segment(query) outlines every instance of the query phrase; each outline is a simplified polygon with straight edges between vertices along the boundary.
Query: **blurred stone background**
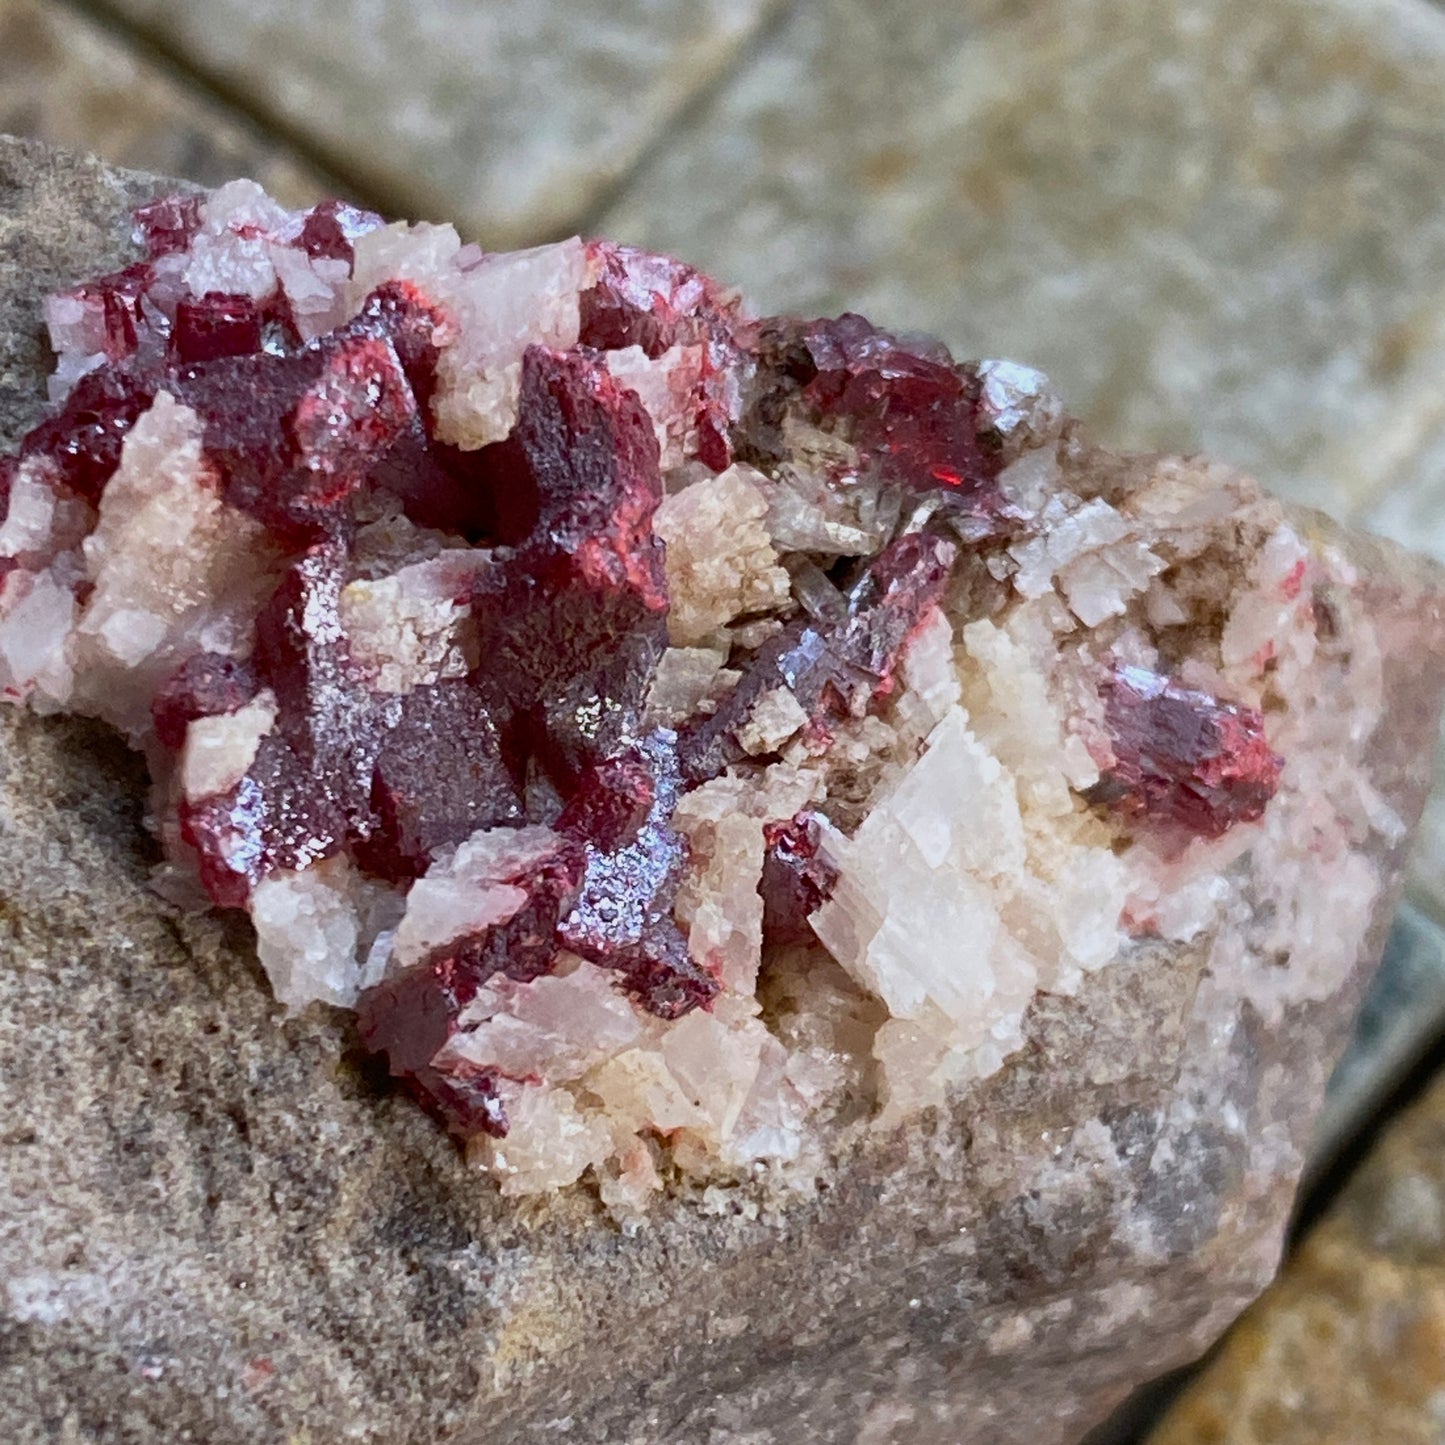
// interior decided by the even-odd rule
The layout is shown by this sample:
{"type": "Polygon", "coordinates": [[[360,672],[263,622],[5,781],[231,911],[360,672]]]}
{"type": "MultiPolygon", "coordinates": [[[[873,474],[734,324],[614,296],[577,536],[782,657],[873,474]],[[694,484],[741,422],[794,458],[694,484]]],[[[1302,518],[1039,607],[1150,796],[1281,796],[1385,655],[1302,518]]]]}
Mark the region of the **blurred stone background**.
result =
{"type": "MultiPolygon", "coordinates": [[[[1077,410],[1118,443],[1214,452],[1286,493],[1445,557],[1445,7],[1432,0],[716,0],[0,0],[0,129],[96,152],[118,163],[212,182],[250,173],[292,204],[338,193],[394,213],[458,219],[483,244],[514,247],[582,230],[673,251],[743,286],[766,308],[826,312],[855,308],[900,327],[936,331],[964,355],[1009,355],[1046,368],[1077,410]]],[[[1168,1445],[1271,1442],[1410,1445],[1445,1440],[1445,1090],[1436,1077],[1445,993],[1445,800],[1432,813],[1382,977],[1335,1084],[1300,1236],[1280,1280],[1171,1408],[1161,1390],[1098,1438],[1168,1445]]]]}

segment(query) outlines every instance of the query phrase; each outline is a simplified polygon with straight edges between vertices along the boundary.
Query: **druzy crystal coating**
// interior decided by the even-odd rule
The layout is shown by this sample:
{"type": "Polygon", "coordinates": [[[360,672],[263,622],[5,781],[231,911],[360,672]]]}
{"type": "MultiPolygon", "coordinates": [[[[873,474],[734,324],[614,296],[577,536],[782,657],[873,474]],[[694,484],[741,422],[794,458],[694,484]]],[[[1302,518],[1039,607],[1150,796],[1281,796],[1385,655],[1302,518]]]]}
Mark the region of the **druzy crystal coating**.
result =
{"type": "Polygon", "coordinates": [[[609,1207],[626,1214],[665,1182],[806,1164],[821,1120],[902,1116],[1006,1058],[1029,998],[1110,962],[1130,932],[1163,928],[1159,898],[1267,835],[1289,767],[1281,744],[1315,646],[1325,573],[1258,496],[1187,468],[1124,492],[1035,371],[1005,362],[958,363],[936,342],[893,335],[854,315],[819,321],[753,317],[738,296],[678,261],[601,241],[487,255],[443,226],[400,226],[336,202],[293,214],[241,181],[207,196],[161,199],[136,214],[140,261],[49,298],[45,312],[58,357],[51,411],[0,464],[0,686],[9,700],[97,715],[121,729],[150,762],[163,887],[249,912],[278,998],[354,1008],[362,1041],[515,1193],[595,1178],[609,1207]],[[1221,593],[1207,554],[1231,505],[1249,530],[1249,564],[1221,593]]]}

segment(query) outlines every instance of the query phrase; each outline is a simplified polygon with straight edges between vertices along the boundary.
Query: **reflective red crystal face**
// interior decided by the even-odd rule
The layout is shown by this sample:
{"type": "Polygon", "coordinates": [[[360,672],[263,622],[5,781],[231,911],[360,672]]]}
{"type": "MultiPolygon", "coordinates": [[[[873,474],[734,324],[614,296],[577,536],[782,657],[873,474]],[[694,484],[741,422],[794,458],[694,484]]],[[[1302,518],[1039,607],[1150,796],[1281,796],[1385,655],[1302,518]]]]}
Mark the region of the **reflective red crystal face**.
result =
{"type": "Polygon", "coordinates": [[[1227,703],[1141,668],[1120,666],[1103,686],[1113,760],[1094,791],[1095,800],[1124,816],[1173,824],[1192,836],[1219,837],[1237,823],[1259,820],[1279,785],[1284,762],[1267,744],[1262,716],[1256,709],[1227,703]]]}
{"type": "Polygon", "coordinates": [[[202,198],[199,194],[164,197],[138,209],[134,214],[136,242],[146,249],[149,258],[153,261],[165,256],[185,251],[200,228],[202,198]]]}
{"type": "Polygon", "coordinates": [[[300,234],[300,243],[310,257],[353,262],[353,244],[358,237],[381,226],[382,218],[376,214],[337,200],[321,202],[309,212],[300,234]]]}
{"type": "Polygon", "coordinates": [[[262,343],[262,316],[255,302],[249,295],[212,294],[200,298],[184,297],[178,303],[171,338],[172,351],[177,361],[184,364],[212,361],[224,357],[248,355],[259,351],[262,343]]]}
{"type": "Polygon", "coordinates": [[[82,377],[70,393],[61,412],[37,425],[22,442],[21,456],[45,456],[57,465],[63,485],[78,495],[95,503],[119,463],[123,441],[139,416],[151,406],[156,391],[152,383],[124,366],[98,369],[82,377]]]}
{"type": "Polygon", "coordinates": [[[754,396],[753,430],[768,435],[770,417],[790,391],[821,425],[839,427],[857,449],[861,464],[875,468],[887,483],[913,491],[938,493],[943,505],[961,518],[973,519],[971,534],[982,536],[989,529],[981,523],[995,512],[999,500],[995,483],[999,467],[980,412],[977,379],[957,366],[938,343],[907,343],[852,313],[837,318],[805,323],[781,319],[762,324],[757,345],[769,364],[770,383],[754,396]]]}

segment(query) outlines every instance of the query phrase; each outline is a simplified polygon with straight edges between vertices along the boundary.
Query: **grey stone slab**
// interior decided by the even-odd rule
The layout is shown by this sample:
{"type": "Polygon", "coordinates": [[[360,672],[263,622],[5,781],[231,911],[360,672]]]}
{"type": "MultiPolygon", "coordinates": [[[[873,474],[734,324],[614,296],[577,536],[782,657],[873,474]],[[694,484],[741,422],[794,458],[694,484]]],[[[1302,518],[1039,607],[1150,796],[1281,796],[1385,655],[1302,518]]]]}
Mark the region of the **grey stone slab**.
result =
{"type": "MultiPolygon", "coordinates": [[[[148,890],[141,770],[115,739],[94,726],[5,712],[0,736],[0,1440],[137,1445],[186,1440],[508,1444],[569,1438],[626,1445],[997,1445],[1018,1439],[1061,1445],[1102,1415],[1129,1385],[1201,1348],[1272,1273],[1299,1162],[1330,1066],[1386,933],[1393,890],[1382,888],[1367,941],[1351,963],[1299,949],[1295,998],[1262,1013],[1250,990],[1271,988],[1276,959],[1251,958],[1234,984],[1207,970],[1208,938],[1177,946],[1141,943],[1066,999],[1040,996],[1027,1019],[1027,1044],[1004,1069],[939,1113],[872,1140],[836,1165],[819,1197],[773,1213],[745,1188],[706,1200],[671,1198],[639,1232],[620,1233],[583,1189],[521,1209],[499,1198],[409,1101],[382,1093],[358,1069],[345,1020],[320,1012],[279,1020],[244,932],[222,917],[179,917],[148,890]]],[[[0,441],[36,411],[42,375],[33,339],[41,289],[57,274],[123,260],[128,208],[163,183],[0,141],[0,372],[10,377],[0,441]]],[[[1368,579],[1357,598],[1380,632],[1391,711],[1360,760],[1380,793],[1407,818],[1416,813],[1439,700],[1429,661],[1445,648],[1439,574],[1365,540],[1338,538],[1368,579]]],[[[1371,848],[1383,879],[1398,877],[1400,849],[1371,848]]]]}
{"type": "Polygon", "coordinates": [[[1390,460],[1389,472],[1374,495],[1361,500],[1359,519],[1371,529],[1445,561],[1445,382],[1437,382],[1435,393],[1409,414],[1415,424],[1400,439],[1390,460]]]}
{"type": "Polygon", "coordinates": [[[1258,474],[1272,487],[1343,514],[1382,491],[1439,394],[1445,349],[1445,10],[1416,0],[1285,0],[1262,6],[1235,0],[1041,0],[1037,2],[800,0],[783,32],[623,193],[601,222],[605,232],[682,255],[747,288],[767,309],[860,310],[877,320],[939,333],[963,354],[1028,358],[1052,374],[1077,411],[1124,444],[1207,450],[1258,474]]]}
{"type": "Polygon", "coordinates": [[[1370,1121],[1380,1103],[1439,1034],[1445,1021],[1445,931],[1432,918],[1407,903],[1398,912],[1380,964],[1362,1006],[1351,1042],[1333,1075],[1315,1136],[1315,1158],[1322,1163],[1370,1121]]]}
{"type": "Polygon", "coordinates": [[[106,9],[141,27],[162,46],[243,100],[256,114],[296,136],[394,211],[458,220],[489,245],[519,245],[570,229],[635,162],[690,100],[719,77],[775,6],[775,0],[487,0],[433,0],[416,4],[380,4],[364,0],[99,0],[106,9]]]}
{"type": "MultiPolygon", "coordinates": [[[[1414,414],[1415,424],[1400,438],[1392,473],[1381,484],[1375,496],[1365,499],[1358,509],[1358,519],[1371,529],[1445,561],[1445,380],[1438,381],[1432,407],[1422,405],[1414,414]]],[[[1445,735],[1437,752],[1435,793],[1428,802],[1414,853],[1410,879],[1411,894],[1423,909],[1445,924],[1445,735]]]]}
{"type": "Polygon", "coordinates": [[[94,153],[114,164],[168,174],[184,174],[203,184],[218,185],[240,174],[252,175],[287,205],[306,205],[337,191],[337,183],[291,153],[285,143],[262,133],[241,116],[154,60],[121,34],[56,0],[0,0],[0,131],[94,153]]]}

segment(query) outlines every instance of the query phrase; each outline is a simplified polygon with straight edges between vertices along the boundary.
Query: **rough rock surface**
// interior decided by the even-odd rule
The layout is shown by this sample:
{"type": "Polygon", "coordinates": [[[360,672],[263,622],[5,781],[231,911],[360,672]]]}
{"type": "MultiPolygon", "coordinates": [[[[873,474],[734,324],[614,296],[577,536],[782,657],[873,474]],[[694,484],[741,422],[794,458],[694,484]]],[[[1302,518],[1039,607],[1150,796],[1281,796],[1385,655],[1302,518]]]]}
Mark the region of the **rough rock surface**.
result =
{"type": "Polygon", "coordinates": [[[1441,1438],[1441,1402],[1445,1384],[1445,1081],[1437,1081],[1425,1096],[1394,1121],[1331,1210],[1293,1255],[1277,1282],[1234,1328],[1224,1348],[1150,1437],[1150,1445],[1267,1445],[1352,1445],[1365,1440],[1395,1445],[1432,1445],[1441,1438]]]}
{"type": "MultiPolygon", "coordinates": [[[[812,1201],[775,1216],[755,1211],[741,1192],[658,1209],[646,1230],[623,1234],[580,1192],[520,1207],[484,1188],[430,1122],[360,1073],[342,1021],[313,1014],[280,1025],[245,936],[213,918],[179,918],[147,891],[140,772],[119,743],[95,727],[7,714],[0,722],[0,1115],[1,1435],[19,1441],[279,1440],[674,1441],[1062,1442],[1077,1436],[1137,1381],[1198,1351],[1268,1279],[1314,1112],[1392,910],[1388,888],[1351,976],[1319,1000],[1263,1010],[1269,964],[1250,960],[1232,981],[1206,975],[1202,946],[1142,946],[1062,1000],[1043,996],[1029,1012],[1026,1048],[944,1114],[874,1140],[812,1201]]],[[[34,415],[45,366],[36,333],[42,291],[123,251],[127,211],[157,184],[9,143],[0,158],[0,441],[34,415]]],[[[1351,541],[1383,648],[1388,720],[1372,742],[1373,786],[1406,819],[1419,812],[1438,704],[1422,659],[1445,648],[1436,574],[1393,552],[1351,541]]],[[[1308,985],[1314,960],[1303,950],[1289,964],[1308,985]]]]}

